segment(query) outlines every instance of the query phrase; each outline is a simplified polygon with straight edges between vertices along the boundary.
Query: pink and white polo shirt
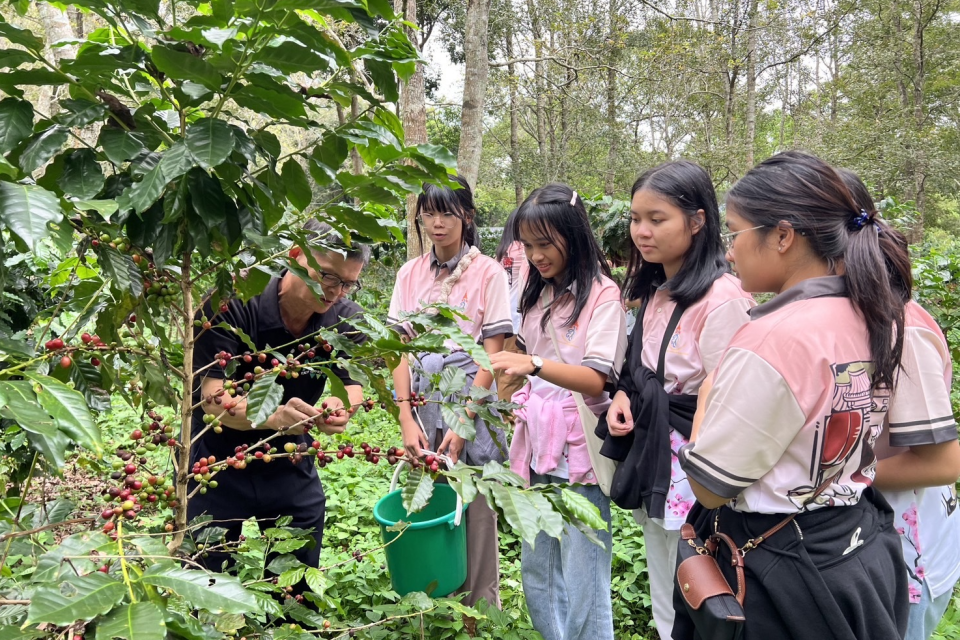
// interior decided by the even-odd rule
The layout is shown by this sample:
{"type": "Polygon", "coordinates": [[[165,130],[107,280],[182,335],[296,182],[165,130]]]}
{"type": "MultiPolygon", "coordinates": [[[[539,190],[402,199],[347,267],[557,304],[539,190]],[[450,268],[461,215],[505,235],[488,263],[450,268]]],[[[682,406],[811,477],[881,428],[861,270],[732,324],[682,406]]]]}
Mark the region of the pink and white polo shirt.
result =
{"type": "MultiPolygon", "coordinates": [[[[602,275],[592,283],[589,297],[578,318],[568,326],[564,326],[574,307],[572,292],[576,292],[577,282],[553,303],[553,288],[547,284],[539,301],[523,318],[517,341],[519,347],[529,354],[538,355],[545,360],[557,361],[557,355],[549,328],[540,329],[545,310],[545,300],[552,307],[548,322],[553,325],[561,358],[564,363],[588,367],[606,375],[609,383],[615,386],[625,355],[627,342],[625,328],[626,320],[620,301],[620,288],[610,279],[602,275]]],[[[530,394],[535,394],[545,401],[562,402],[571,397],[571,392],[539,377],[529,377],[530,394]]],[[[610,394],[606,391],[595,397],[584,396],[585,404],[598,416],[610,405],[610,394]]],[[[536,440],[538,425],[533,419],[523,424],[517,423],[517,429],[528,429],[527,438],[536,440]]],[[[560,477],[568,477],[565,463],[562,459],[556,470],[533,469],[539,473],[546,473],[560,477]]],[[[578,446],[585,446],[581,431],[578,446]]]]}
{"type": "Polygon", "coordinates": [[[855,504],[874,478],[876,458],[873,451],[890,401],[889,392],[871,390],[873,367],[866,326],[847,297],[845,279],[837,275],[805,280],[751,311],[751,321],[738,331],[718,365],[698,440],[680,449],[681,466],[689,476],[714,493],[731,499],[730,507],[740,511],[779,514],[796,512],[824,480],[837,476],[807,509],[855,504]]]}
{"type": "MultiPolygon", "coordinates": [[[[730,274],[725,274],[716,280],[704,296],[684,311],[674,332],[670,337],[664,360],[664,387],[667,393],[696,395],[707,375],[715,369],[735,333],[751,319],[748,312],[756,303],[750,294],[743,290],[738,279],[730,274]]],[[[659,524],[669,530],[679,530],[696,500],[676,453],[688,441],[678,432],[671,429],[670,437],[672,454],[671,483],[666,499],[665,518],[659,524]]],[[[641,354],[642,364],[655,372],[665,331],[677,304],[670,299],[669,291],[662,287],[649,299],[643,319],[643,348],[641,354]]]]}
{"type": "MultiPolygon", "coordinates": [[[[936,322],[920,305],[911,301],[905,306],[905,325],[902,364],[894,390],[888,415],[889,427],[881,434],[877,448],[877,456],[882,459],[906,451],[903,447],[936,444],[957,439],[957,429],[950,400],[952,366],[948,344],[936,322]]],[[[900,535],[908,579],[910,602],[920,602],[922,584],[926,582],[934,598],[949,592],[960,577],[960,523],[956,487],[949,485],[905,491],[885,491],[884,495],[894,509],[894,525],[900,535]]]]}
{"type": "MultiPolygon", "coordinates": [[[[510,335],[514,333],[510,310],[507,276],[499,262],[487,256],[478,255],[463,272],[460,278],[451,289],[446,303],[466,314],[466,319],[458,319],[459,327],[481,344],[484,339],[499,335],[510,335]]],[[[408,325],[402,322],[403,314],[418,311],[438,301],[444,281],[449,277],[469,248],[465,247],[452,261],[438,265],[433,251],[405,263],[398,272],[388,313],[388,323],[401,325],[409,333],[413,333],[408,325]]],[[[452,350],[462,348],[449,340],[448,345],[452,350]]]]}

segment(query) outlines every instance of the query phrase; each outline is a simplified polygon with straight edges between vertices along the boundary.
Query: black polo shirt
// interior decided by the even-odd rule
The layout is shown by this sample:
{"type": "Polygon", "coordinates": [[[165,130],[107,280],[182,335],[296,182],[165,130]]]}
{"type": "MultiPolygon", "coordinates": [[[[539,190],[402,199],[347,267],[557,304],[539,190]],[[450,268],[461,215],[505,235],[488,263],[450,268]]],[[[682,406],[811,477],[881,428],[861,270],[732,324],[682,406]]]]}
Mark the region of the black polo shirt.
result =
{"type": "MultiPolygon", "coordinates": [[[[359,344],[366,340],[366,336],[356,334],[354,326],[342,321],[361,314],[361,308],[352,301],[341,299],[322,314],[312,314],[300,339],[288,331],[281,318],[278,293],[281,278],[272,278],[263,293],[250,299],[246,304],[231,299],[227,311],[214,317],[209,301],[203,310],[216,326],[220,321],[241,330],[249,337],[259,351],[275,351],[285,356],[292,352],[298,354],[295,344],[310,342],[315,345],[317,338],[305,339],[321,328],[336,326],[341,334],[349,332],[350,338],[359,344]],[[292,347],[277,348],[292,342],[292,347]]],[[[193,460],[213,454],[220,460],[234,454],[236,446],[256,443],[271,432],[264,430],[240,431],[225,426],[219,435],[210,430],[197,442],[192,453],[193,460]]],[[[249,347],[234,333],[216,327],[199,335],[203,329],[195,328],[194,370],[200,369],[215,360],[218,353],[224,351],[237,355],[250,351],[249,347]]],[[[296,397],[314,405],[323,394],[326,378],[321,374],[303,371],[298,378],[277,379],[284,390],[282,403],[296,397]]],[[[245,472],[272,474],[295,468],[288,460],[267,464],[251,460],[245,472]]],[[[225,378],[224,370],[215,364],[195,379],[194,402],[199,402],[202,377],[225,378]]],[[[262,364],[256,358],[249,364],[240,360],[232,379],[241,382],[247,372],[252,372],[256,366],[270,367],[270,360],[262,364]]],[[[290,435],[276,438],[270,443],[282,451],[286,442],[311,442],[315,437],[290,435]]],[[[193,414],[193,429],[196,434],[204,428],[202,407],[198,407],[193,414]]],[[[346,385],[357,385],[342,368],[331,366],[331,370],[346,385]]],[[[309,476],[316,477],[312,458],[306,458],[297,466],[309,476]]],[[[312,362],[330,360],[330,354],[318,347],[312,362]]]]}

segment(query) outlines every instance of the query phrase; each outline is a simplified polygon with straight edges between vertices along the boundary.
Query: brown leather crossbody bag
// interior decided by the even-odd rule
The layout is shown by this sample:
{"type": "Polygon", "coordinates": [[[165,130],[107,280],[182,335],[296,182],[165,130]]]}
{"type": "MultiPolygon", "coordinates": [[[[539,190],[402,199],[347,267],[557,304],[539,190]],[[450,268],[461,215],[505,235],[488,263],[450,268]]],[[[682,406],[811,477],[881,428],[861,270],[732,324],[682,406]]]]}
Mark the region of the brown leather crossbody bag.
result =
{"type": "Polygon", "coordinates": [[[718,510],[714,520],[714,531],[705,542],[700,540],[691,524],[682,525],[677,557],[677,587],[682,595],[687,612],[703,640],[741,640],[746,619],[743,607],[746,593],[744,562],[746,554],[789,524],[837,478],[834,476],[823,482],[805,502],[799,511],[788,516],[773,527],[738,548],[730,536],[718,531],[718,510]],[[722,573],[717,562],[717,551],[724,545],[729,549],[737,583],[735,592],[722,573]]]}

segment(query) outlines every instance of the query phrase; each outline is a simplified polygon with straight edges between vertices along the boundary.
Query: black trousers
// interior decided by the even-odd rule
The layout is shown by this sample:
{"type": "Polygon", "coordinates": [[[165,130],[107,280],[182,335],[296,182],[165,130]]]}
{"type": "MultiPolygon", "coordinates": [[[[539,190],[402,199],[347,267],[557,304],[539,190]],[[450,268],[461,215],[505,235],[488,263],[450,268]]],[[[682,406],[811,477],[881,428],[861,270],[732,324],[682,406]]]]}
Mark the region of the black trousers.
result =
{"type": "MultiPolygon", "coordinates": [[[[802,514],[795,519],[796,525],[788,525],[745,555],[745,640],[901,640],[906,628],[908,609],[907,577],[898,536],[892,525],[893,514],[885,499],[869,488],[857,505],[823,508],[802,514]]],[[[731,536],[738,546],[759,535],[782,520],[785,515],[742,513],[722,506],[719,510],[718,530],[731,536]]],[[[700,638],[687,613],[682,597],[675,585],[674,600],[676,618],[672,634],[673,640],[696,640],[700,638]]],[[[703,539],[712,532],[717,511],[697,506],[688,519],[703,539]]],[[[730,584],[737,584],[728,549],[722,546],[717,562],[730,584]]]]}
{"type": "MultiPolygon", "coordinates": [[[[272,462],[268,468],[261,461],[251,462],[247,469],[239,470],[229,468],[217,475],[218,487],[210,490],[204,495],[197,494],[188,504],[188,520],[203,515],[213,516],[212,526],[227,528],[226,540],[233,542],[239,541],[243,521],[252,517],[258,520],[261,530],[273,526],[278,518],[284,516],[292,517],[291,527],[313,530],[314,543],[293,552],[299,561],[313,567],[319,567],[325,512],[325,495],[316,470],[305,465],[312,464],[312,459],[294,467],[286,458],[272,462]]],[[[225,563],[231,564],[230,554],[212,550],[202,562],[208,569],[219,571],[225,563]]]]}

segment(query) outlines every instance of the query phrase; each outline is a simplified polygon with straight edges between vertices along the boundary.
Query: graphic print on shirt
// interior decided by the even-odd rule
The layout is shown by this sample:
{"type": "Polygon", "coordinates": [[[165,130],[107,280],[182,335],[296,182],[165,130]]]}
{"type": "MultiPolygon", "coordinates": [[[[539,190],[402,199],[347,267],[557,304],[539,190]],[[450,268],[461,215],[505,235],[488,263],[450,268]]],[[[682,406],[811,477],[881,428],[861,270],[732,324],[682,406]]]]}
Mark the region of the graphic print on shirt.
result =
{"type": "Polygon", "coordinates": [[[574,323],[566,332],[564,336],[566,341],[569,343],[573,343],[579,323],[574,323]]]}
{"type": "MultiPolygon", "coordinates": [[[[860,450],[860,463],[851,475],[851,480],[870,485],[875,475],[875,463],[874,446],[880,432],[879,424],[873,424],[871,414],[875,411],[885,411],[887,398],[883,398],[884,408],[875,407],[871,386],[875,366],[870,362],[857,361],[830,365],[835,384],[832,396],[831,412],[817,423],[811,456],[811,485],[794,488],[789,493],[791,501],[800,508],[824,480],[841,472],[844,465],[860,450]]],[[[816,503],[831,506],[853,505],[858,500],[855,488],[835,482],[832,495],[821,495],[816,498],[816,503]]]]}
{"type": "Polygon", "coordinates": [[[952,485],[944,489],[948,490],[944,492],[941,497],[942,503],[944,507],[945,517],[949,517],[956,511],[958,504],[958,499],[956,487],[952,485]]]}

